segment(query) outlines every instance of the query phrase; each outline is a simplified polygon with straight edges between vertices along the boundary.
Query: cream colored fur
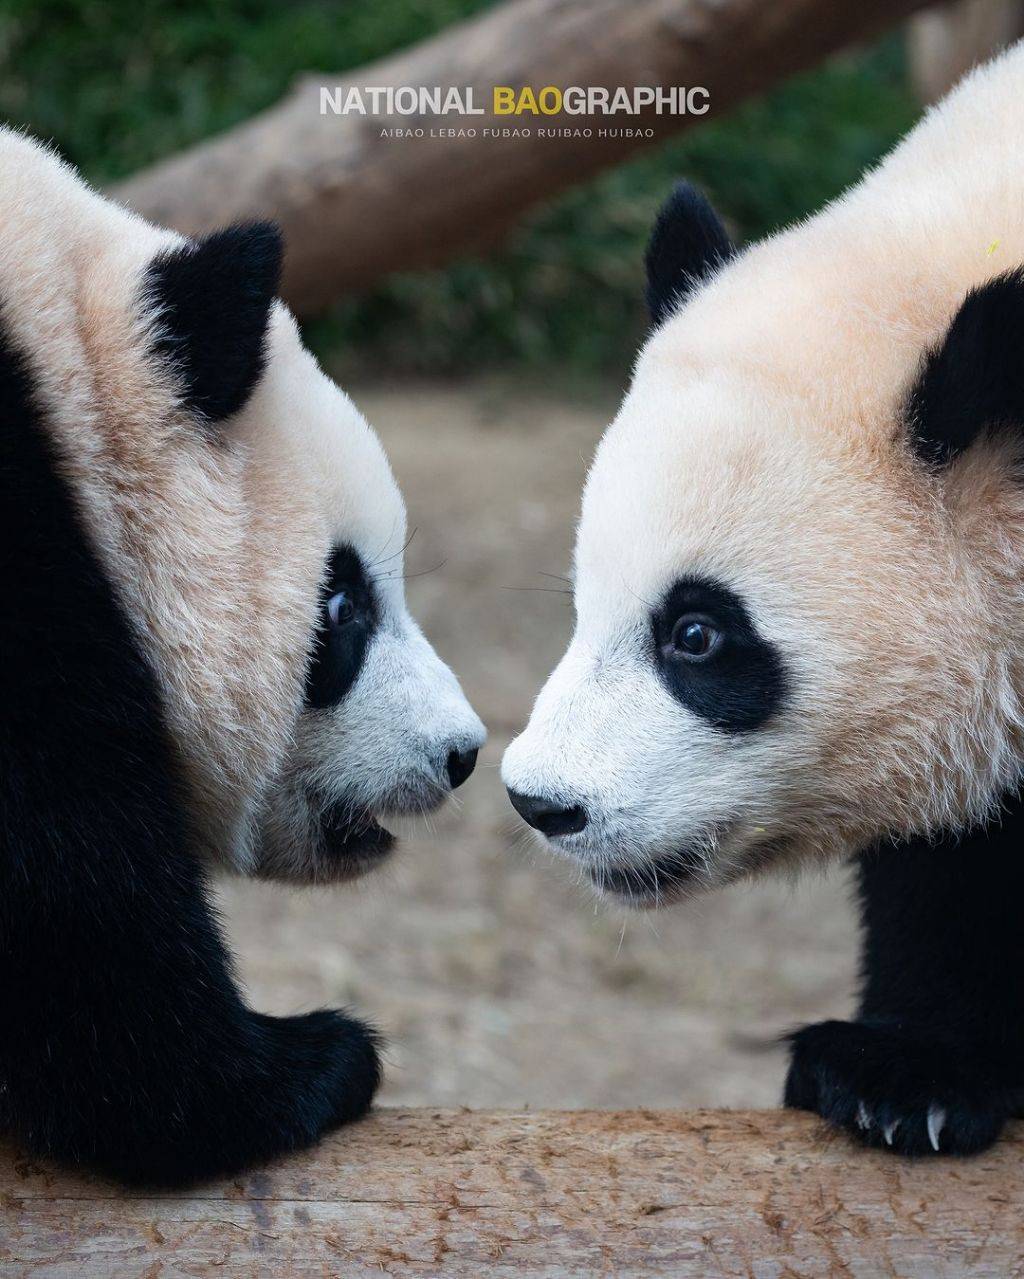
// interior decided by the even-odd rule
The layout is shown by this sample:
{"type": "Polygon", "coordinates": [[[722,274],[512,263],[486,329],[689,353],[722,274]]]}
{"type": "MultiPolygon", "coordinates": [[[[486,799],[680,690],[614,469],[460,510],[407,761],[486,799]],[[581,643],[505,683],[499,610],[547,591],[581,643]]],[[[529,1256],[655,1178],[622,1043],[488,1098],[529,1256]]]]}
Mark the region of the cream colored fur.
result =
{"type": "Polygon", "coordinates": [[[557,849],[582,861],[637,865],[676,848],[696,845],[706,858],[705,884],[719,883],[763,865],[845,854],[880,836],[964,825],[986,814],[1021,774],[1024,606],[1024,491],[1011,473],[1020,449],[1017,440],[980,444],[946,473],[930,474],[907,448],[901,407],[927,349],[938,342],[971,287],[1024,262],[1024,46],[969,76],[873,173],[817,216],[746,250],[654,333],[640,354],[630,392],[600,445],[587,482],[576,550],[577,627],[569,652],[541,694],[529,726],[505,756],[504,778],[516,790],[561,796],[589,804],[593,819],[584,832],[556,839],[557,849]],[[783,712],[763,730],[733,740],[705,726],[667,696],[642,648],[651,604],[685,574],[711,574],[739,593],[790,669],[794,688],[783,712]]]}
{"type": "MultiPolygon", "coordinates": [[[[170,723],[209,856],[243,870],[263,869],[265,828],[278,844],[285,837],[269,803],[286,774],[302,802],[301,822],[312,823],[318,805],[340,798],[373,810],[416,775],[435,777],[451,744],[467,748],[482,741],[482,726],[406,611],[401,581],[406,511],[380,444],[359,413],[303,348],[293,318],[279,302],[272,316],[266,372],[248,404],[222,429],[231,447],[213,444],[179,403],[172,383],[147,349],[155,316],[140,313],[140,285],[153,256],[183,241],[95,194],[51,152],[17,133],[0,129],[0,299],[5,325],[29,357],[59,460],[100,554],[163,684],[170,723]],[[360,553],[378,582],[387,641],[403,655],[386,667],[375,644],[357,684],[358,707],[300,715],[305,672],[327,553],[333,545],[348,543],[360,553]],[[365,704],[390,706],[391,718],[367,716],[365,704]],[[374,785],[365,785],[366,768],[374,769],[374,785]]],[[[312,856],[301,829],[288,834],[289,874],[318,877],[323,870],[299,864],[312,856]]],[[[271,870],[281,871],[279,852],[271,851],[271,870]]]]}

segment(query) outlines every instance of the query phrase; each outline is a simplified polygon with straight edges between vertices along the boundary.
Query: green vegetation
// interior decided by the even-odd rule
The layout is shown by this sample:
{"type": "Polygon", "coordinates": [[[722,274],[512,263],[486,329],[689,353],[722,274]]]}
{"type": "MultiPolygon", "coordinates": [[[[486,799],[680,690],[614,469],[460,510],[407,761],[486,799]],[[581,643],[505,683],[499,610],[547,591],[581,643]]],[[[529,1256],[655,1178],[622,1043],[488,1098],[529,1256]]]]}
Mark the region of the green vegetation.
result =
{"type": "MultiPolygon", "coordinates": [[[[899,41],[893,36],[877,48],[839,59],[718,120],[711,120],[551,203],[519,226],[493,255],[459,261],[445,270],[396,276],[366,296],[347,301],[309,328],[314,344],[343,372],[447,370],[510,364],[621,375],[642,329],[640,257],[654,211],[674,179],[685,174],[704,186],[741,238],[757,236],[817,208],[877,159],[916,118],[917,109],[905,85],[899,41]]],[[[109,181],[239,121],[277,100],[298,73],[312,69],[341,71],[420,39],[485,6],[484,0],[384,0],[339,4],[334,0],[225,0],[200,6],[169,0],[50,0],[0,0],[0,116],[56,141],[62,152],[98,182],[109,181]]]]}

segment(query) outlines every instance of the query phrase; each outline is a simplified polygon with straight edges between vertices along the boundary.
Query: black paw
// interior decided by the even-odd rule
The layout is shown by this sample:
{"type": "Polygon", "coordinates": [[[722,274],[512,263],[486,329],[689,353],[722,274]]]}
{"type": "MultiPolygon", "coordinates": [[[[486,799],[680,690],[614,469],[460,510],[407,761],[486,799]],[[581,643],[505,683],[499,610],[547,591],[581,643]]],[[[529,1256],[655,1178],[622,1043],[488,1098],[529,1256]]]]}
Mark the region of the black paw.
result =
{"type": "Polygon", "coordinates": [[[790,1036],[791,1060],[783,1097],[787,1107],[812,1111],[867,1144],[907,1155],[951,1154],[968,1155],[991,1146],[1014,1107],[1011,1099],[983,1067],[970,1060],[970,1050],[956,1051],[928,1043],[894,1024],[829,1021],[805,1027],[790,1036]]]}
{"type": "Polygon", "coordinates": [[[266,1053],[267,1078],[258,1081],[268,1101],[280,1103],[282,1123],[293,1129],[297,1145],[311,1142],[330,1129],[358,1118],[367,1112],[381,1080],[378,1038],[373,1030],[358,1021],[334,1010],[323,1010],[303,1015],[277,1018],[253,1013],[261,1050],[266,1053]]]}

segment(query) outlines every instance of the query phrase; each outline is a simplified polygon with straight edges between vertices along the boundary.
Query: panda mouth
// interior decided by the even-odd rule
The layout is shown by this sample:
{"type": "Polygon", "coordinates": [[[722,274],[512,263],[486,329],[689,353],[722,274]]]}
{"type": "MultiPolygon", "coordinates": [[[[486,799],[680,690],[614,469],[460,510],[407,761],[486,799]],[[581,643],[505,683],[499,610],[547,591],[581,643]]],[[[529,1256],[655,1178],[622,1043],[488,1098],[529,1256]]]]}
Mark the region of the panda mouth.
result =
{"type": "Polygon", "coordinates": [[[385,859],[395,846],[395,837],[377,821],[368,810],[354,809],[351,805],[333,804],[320,813],[319,840],[322,861],[331,865],[331,879],[353,878],[366,872],[385,859]]]}
{"type": "Polygon", "coordinates": [[[645,908],[662,904],[682,896],[706,868],[704,860],[698,853],[679,852],[664,857],[651,859],[642,864],[596,866],[589,868],[589,875],[595,886],[603,893],[625,904],[638,908],[645,908]]]}

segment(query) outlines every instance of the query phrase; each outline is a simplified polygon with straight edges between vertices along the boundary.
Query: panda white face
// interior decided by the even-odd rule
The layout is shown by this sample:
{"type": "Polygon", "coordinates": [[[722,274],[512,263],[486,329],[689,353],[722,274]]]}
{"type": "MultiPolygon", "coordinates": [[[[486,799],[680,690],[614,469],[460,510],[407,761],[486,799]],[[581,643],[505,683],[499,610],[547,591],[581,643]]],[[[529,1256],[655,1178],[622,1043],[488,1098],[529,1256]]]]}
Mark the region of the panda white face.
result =
{"type": "Polygon", "coordinates": [[[808,704],[823,703],[824,688],[808,696],[808,657],[828,639],[811,601],[813,586],[795,548],[797,524],[817,514],[795,510],[802,496],[788,460],[775,451],[768,467],[759,457],[760,436],[722,428],[741,411],[721,386],[686,387],[687,418],[706,418],[706,427],[672,432],[679,444],[667,453],[664,414],[678,418],[678,389],[642,370],[598,453],[586,486],[575,558],[576,629],[570,648],[539,696],[528,727],[506,753],[502,774],[516,807],[561,852],[580,860],[598,888],[638,904],[657,904],[694,887],[721,884],[775,852],[793,837],[793,819],[819,746],[807,722],[808,704]]]}
{"type": "Polygon", "coordinates": [[[486,733],[455,679],[408,613],[403,585],[407,521],[403,502],[381,445],[348,398],[319,369],[300,344],[289,317],[280,311],[271,328],[271,359],[238,430],[251,432],[252,461],[275,483],[292,473],[291,498],[280,496],[297,523],[311,523],[315,572],[305,574],[313,602],[300,710],[292,744],[268,801],[256,855],[257,873],[278,879],[335,880],[358,874],[391,849],[391,837],[379,821],[393,815],[431,811],[470,775],[486,733]]]}
{"type": "Polygon", "coordinates": [[[289,545],[302,548],[302,565],[296,565],[306,596],[297,615],[307,621],[305,643],[293,651],[293,672],[300,674],[301,707],[281,766],[267,796],[253,857],[256,873],[278,879],[320,882],[351,878],[376,864],[391,848],[392,838],[379,821],[393,815],[432,811],[471,774],[486,733],[449,668],[442,663],[408,612],[403,586],[407,523],[403,501],[380,443],[358,411],[302,347],[290,316],[280,307],[272,319],[267,364],[261,380],[235,426],[257,486],[268,485],[267,502],[287,516],[289,545]]]}
{"type": "MultiPolygon", "coordinates": [[[[933,466],[928,417],[949,416],[963,378],[939,376],[964,364],[961,351],[931,356],[936,410],[915,411],[916,442],[908,429],[907,394],[924,352],[911,353],[887,403],[860,414],[797,376],[782,378],[770,357],[758,365],[736,348],[735,293],[756,297],[756,274],[736,284],[719,311],[685,308],[655,332],[640,357],[630,391],[599,448],[586,484],[575,552],[576,629],[567,653],[541,692],[528,725],[506,752],[502,774],[513,804],[554,850],[575,862],[601,892],[633,905],[652,906],[771,867],[791,868],[855,852],[880,839],[962,826],[985,815],[1020,774],[1019,663],[1006,587],[1013,542],[997,530],[1020,526],[1015,443],[981,438],[954,467],[933,466]],[[726,334],[725,355],[716,359],[710,329],[726,334]]],[[[998,330],[965,323],[971,336],[998,330]]],[[[967,367],[986,368],[982,356],[972,353],[967,367]]]]}

